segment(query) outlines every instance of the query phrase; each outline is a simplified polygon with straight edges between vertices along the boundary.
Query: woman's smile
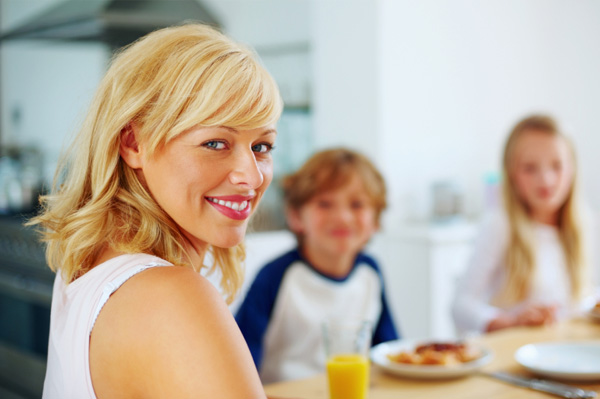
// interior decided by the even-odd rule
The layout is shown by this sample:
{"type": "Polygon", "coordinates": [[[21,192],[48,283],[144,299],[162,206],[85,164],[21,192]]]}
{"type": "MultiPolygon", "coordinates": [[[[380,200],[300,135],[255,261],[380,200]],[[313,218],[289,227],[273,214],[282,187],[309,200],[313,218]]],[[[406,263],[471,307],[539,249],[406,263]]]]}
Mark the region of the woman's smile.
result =
{"type": "Polygon", "coordinates": [[[252,195],[247,196],[235,195],[226,196],[206,197],[208,201],[215,209],[231,219],[238,220],[243,220],[248,218],[252,211],[251,200],[256,196],[252,195]]]}

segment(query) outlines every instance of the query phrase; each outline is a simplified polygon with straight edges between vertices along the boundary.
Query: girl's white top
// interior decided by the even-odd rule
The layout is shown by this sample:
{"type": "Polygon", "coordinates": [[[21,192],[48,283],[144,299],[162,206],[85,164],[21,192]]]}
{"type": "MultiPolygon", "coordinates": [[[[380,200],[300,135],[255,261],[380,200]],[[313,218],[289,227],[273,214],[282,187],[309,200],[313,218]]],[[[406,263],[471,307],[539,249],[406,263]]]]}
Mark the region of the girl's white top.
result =
{"type": "MultiPolygon", "coordinates": [[[[574,303],[571,299],[571,284],[567,269],[565,254],[560,240],[558,228],[538,223],[534,223],[535,257],[536,261],[531,290],[523,302],[513,307],[504,309],[492,305],[492,301],[503,287],[506,279],[505,255],[508,247],[509,233],[508,219],[503,212],[498,212],[486,217],[476,240],[474,250],[465,274],[459,282],[452,310],[453,316],[458,332],[462,334],[483,332],[488,324],[503,311],[517,311],[519,307],[528,304],[558,305],[558,319],[565,319],[589,305],[590,297],[582,303],[574,303]]],[[[593,282],[588,280],[591,284],[587,292],[591,295],[593,282]]]]}
{"type": "Polygon", "coordinates": [[[136,274],[149,268],[160,266],[172,266],[172,264],[157,257],[145,254],[130,254],[116,257],[97,266],[70,284],[65,284],[59,271],[56,276],[53,290],[47,367],[42,399],[96,399],[91,379],[89,359],[89,351],[90,335],[95,322],[102,308],[109,298],[123,283],[136,274]]]}

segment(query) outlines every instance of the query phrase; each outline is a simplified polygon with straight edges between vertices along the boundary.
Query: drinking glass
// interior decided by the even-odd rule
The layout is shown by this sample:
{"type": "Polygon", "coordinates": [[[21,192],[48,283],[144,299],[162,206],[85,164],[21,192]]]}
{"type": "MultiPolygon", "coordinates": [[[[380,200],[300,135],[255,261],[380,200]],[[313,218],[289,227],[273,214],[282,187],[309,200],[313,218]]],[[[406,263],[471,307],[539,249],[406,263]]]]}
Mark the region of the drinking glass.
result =
{"type": "Polygon", "coordinates": [[[329,321],[322,324],[325,352],[327,361],[326,365],[330,395],[330,399],[367,399],[368,395],[370,367],[368,354],[371,342],[371,324],[366,321],[355,322],[345,321],[329,321]]]}

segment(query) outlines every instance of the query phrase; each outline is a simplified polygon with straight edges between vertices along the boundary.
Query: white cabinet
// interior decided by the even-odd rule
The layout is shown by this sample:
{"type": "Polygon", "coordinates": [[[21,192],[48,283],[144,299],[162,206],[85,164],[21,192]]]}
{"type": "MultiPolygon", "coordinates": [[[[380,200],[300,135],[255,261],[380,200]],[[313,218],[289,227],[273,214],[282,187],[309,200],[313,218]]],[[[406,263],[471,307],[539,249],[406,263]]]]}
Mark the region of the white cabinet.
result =
{"type": "Polygon", "coordinates": [[[474,223],[462,221],[445,224],[417,224],[400,226],[391,231],[383,232],[377,235],[369,247],[369,251],[379,260],[384,274],[388,300],[394,317],[404,338],[439,338],[456,337],[450,309],[458,278],[462,275],[472,251],[473,239],[477,229],[474,223]]]}

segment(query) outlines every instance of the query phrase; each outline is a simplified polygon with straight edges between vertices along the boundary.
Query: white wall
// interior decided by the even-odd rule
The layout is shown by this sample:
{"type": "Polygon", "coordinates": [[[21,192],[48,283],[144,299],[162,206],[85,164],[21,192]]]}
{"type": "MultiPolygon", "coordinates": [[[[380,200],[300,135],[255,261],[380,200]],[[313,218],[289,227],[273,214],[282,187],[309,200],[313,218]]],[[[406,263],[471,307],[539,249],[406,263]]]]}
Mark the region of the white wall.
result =
{"type": "Polygon", "coordinates": [[[351,0],[342,2],[329,0],[311,2],[311,22],[313,92],[311,102],[313,113],[315,145],[317,149],[326,147],[344,145],[363,152],[377,162],[380,154],[380,142],[383,137],[380,130],[381,119],[379,114],[381,97],[378,71],[380,48],[378,41],[378,9],[376,2],[351,0]]]}
{"type": "MultiPolygon", "coordinates": [[[[33,145],[43,149],[45,181],[49,182],[53,177],[55,166],[61,151],[77,128],[87,109],[97,85],[104,73],[111,51],[104,45],[97,43],[79,43],[35,40],[3,42],[0,48],[1,65],[0,82],[2,97],[0,113],[2,117],[0,129],[2,144],[33,145]]],[[[53,5],[58,0],[39,0],[23,2],[19,0],[3,0],[0,4],[2,19],[2,29],[8,29],[53,5]]]]}
{"type": "Polygon", "coordinates": [[[105,70],[105,64],[108,58],[108,50],[99,45],[63,44],[37,42],[19,43],[15,42],[2,46],[2,56],[12,61],[4,64],[1,83],[3,88],[2,109],[2,141],[8,144],[33,145],[44,148],[46,180],[51,181],[54,166],[63,147],[78,127],[99,81],[105,70]]]}
{"type": "Polygon", "coordinates": [[[532,111],[552,113],[573,137],[579,152],[585,190],[592,203],[600,207],[600,184],[594,173],[599,166],[593,149],[600,148],[600,114],[596,111],[600,103],[600,2],[589,0],[570,2],[559,0],[446,1],[350,0],[344,2],[330,1],[313,2],[314,90],[315,133],[318,146],[343,144],[363,150],[381,167],[390,186],[391,208],[387,218],[390,225],[405,219],[425,219],[429,216],[431,184],[438,180],[452,179],[465,190],[465,211],[472,216],[482,212],[483,178],[486,173],[498,171],[501,148],[510,128],[519,119],[532,111]]]}
{"type": "Polygon", "coordinates": [[[225,32],[237,41],[249,45],[258,52],[265,66],[278,82],[281,93],[287,106],[307,106],[311,89],[309,27],[309,2],[305,0],[198,0],[206,6],[220,22],[225,32]]]}
{"type": "Polygon", "coordinates": [[[579,151],[586,190],[594,203],[600,205],[600,183],[593,172],[599,167],[593,148],[600,148],[600,50],[600,3],[596,1],[527,0],[479,1],[470,0],[410,2],[409,1],[380,1],[380,87],[382,159],[396,205],[408,208],[409,217],[422,217],[427,214],[428,194],[431,183],[438,179],[456,179],[467,191],[467,211],[476,215],[480,210],[484,173],[498,169],[501,148],[508,131],[518,119],[531,112],[548,112],[556,116],[574,138],[579,151]]]}

